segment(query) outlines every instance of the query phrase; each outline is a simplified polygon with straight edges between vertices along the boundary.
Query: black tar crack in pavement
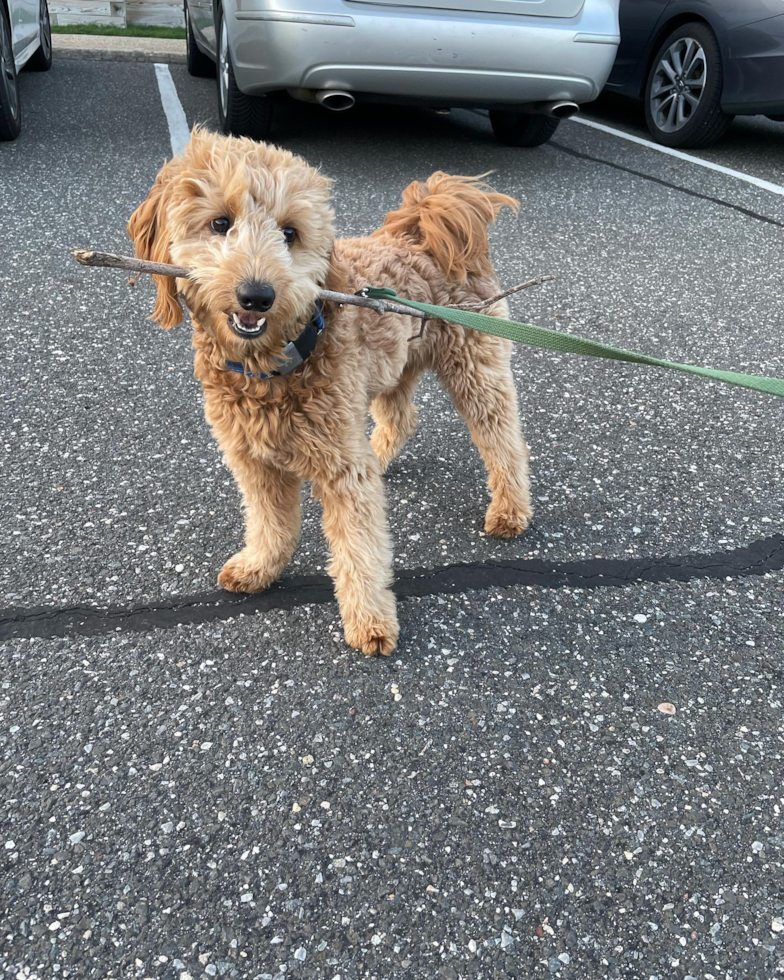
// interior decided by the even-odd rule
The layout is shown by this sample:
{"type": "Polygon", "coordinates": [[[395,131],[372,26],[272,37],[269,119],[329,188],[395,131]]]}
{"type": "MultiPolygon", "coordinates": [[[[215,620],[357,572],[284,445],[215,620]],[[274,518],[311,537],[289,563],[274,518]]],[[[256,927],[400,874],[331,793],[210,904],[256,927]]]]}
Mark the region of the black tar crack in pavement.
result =
{"type": "MultiPolygon", "coordinates": [[[[524,559],[451,565],[440,568],[398,571],[393,591],[401,598],[463,593],[499,587],[522,586],[592,588],[625,587],[640,582],[685,582],[698,577],[719,579],[759,575],[784,568],[784,535],[774,535],[743,548],[710,555],[694,554],[668,558],[624,560],[597,559],[578,562],[553,563],[535,559],[524,559]]],[[[308,604],[329,602],[335,598],[328,576],[302,576],[284,580],[259,595],[235,594],[221,590],[178,599],[171,603],[130,606],[47,608],[0,610],[0,641],[15,638],[49,638],[166,628],[189,623],[204,623],[258,611],[285,610],[308,604]]]]}

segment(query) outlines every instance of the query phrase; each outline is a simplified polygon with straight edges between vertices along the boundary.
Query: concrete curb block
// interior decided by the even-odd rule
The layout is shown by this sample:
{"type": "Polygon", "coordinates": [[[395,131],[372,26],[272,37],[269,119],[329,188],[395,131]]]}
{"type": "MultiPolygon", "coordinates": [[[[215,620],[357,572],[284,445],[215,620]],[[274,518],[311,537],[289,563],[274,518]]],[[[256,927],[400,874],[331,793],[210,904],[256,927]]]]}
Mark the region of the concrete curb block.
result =
{"type": "Polygon", "coordinates": [[[185,40],[179,40],[148,38],[132,38],[84,35],[52,35],[54,60],[87,60],[179,64],[186,64],[185,40]]]}

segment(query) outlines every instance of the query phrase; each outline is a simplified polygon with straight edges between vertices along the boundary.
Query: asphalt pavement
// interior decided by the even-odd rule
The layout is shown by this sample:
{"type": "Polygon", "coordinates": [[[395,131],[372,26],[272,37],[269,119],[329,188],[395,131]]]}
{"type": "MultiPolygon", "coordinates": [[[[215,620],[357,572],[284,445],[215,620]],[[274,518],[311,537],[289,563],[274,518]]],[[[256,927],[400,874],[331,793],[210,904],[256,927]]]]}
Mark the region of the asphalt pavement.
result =
{"type": "MultiPolygon", "coordinates": [[[[69,61],[21,79],[26,125],[20,141],[0,146],[0,300],[2,319],[2,592],[0,968],[19,978],[392,977],[736,980],[784,975],[783,658],[784,646],[784,405],[777,399],[673,373],[521,349],[513,361],[530,448],[536,520],[524,539],[498,543],[481,532],[487,497],[482,466],[461,421],[431,378],[419,387],[420,429],[386,478],[400,598],[401,642],[392,658],[367,660],[345,646],[326,578],[317,502],[305,499],[302,541],[281,588],[244,602],[216,591],[215,575],[243,539],[238,495],[204,424],[186,327],[165,333],[149,322],[151,283],[128,287],[121,273],[76,268],[67,252],[76,246],[128,252],[123,226],[171,148],[153,65],[69,61]]],[[[563,123],[549,145],[529,152],[496,145],[482,113],[365,108],[339,115],[295,103],[278,113],[274,138],[333,176],[339,231],[350,236],[372,230],[409,181],[439,170],[493,174],[496,187],[523,200],[520,218],[503,215],[492,235],[495,262],[504,285],[546,272],[558,278],[512,302],[516,317],[671,359],[783,377],[781,266],[784,196],[575,123],[563,123]]],[[[703,158],[781,185],[784,125],[744,119],[703,158]]],[[[216,125],[214,83],[170,70],[188,121],[216,125]]],[[[589,117],[638,133],[633,116],[599,105],[589,117]]]]}

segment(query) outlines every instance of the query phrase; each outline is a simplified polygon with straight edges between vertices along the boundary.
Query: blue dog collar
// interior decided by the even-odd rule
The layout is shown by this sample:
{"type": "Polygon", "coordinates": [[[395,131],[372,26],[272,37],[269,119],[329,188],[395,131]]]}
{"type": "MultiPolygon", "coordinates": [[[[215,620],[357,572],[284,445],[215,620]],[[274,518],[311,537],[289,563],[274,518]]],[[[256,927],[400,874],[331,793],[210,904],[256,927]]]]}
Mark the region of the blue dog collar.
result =
{"type": "Polygon", "coordinates": [[[287,375],[306,360],[316,347],[317,340],[325,325],[321,303],[317,301],[313,316],[299,336],[294,340],[286,345],[282,352],[280,368],[269,374],[254,372],[246,368],[241,362],[226,361],[225,366],[227,370],[247,376],[263,380],[273,377],[287,375]]]}

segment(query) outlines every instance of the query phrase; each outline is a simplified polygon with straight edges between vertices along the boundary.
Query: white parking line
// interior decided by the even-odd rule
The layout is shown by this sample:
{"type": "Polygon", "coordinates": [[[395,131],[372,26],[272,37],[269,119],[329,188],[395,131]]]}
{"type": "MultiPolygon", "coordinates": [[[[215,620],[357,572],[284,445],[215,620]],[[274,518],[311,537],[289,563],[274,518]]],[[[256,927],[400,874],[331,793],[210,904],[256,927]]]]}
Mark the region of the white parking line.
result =
{"type": "Polygon", "coordinates": [[[190,138],[190,132],[187,120],[169,69],[167,64],[155,63],[156,77],[159,89],[161,100],[168,124],[172,153],[176,155],[182,152],[190,138]]]}
{"type": "Polygon", "coordinates": [[[570,121],[610,134],[659,152],[740,180],[767,191],[784,196],[784,186],[770,182],[718,164],[691,155],[678,150],[661,145],[625,132],[579,116],[574,116],[570,121]]]}

